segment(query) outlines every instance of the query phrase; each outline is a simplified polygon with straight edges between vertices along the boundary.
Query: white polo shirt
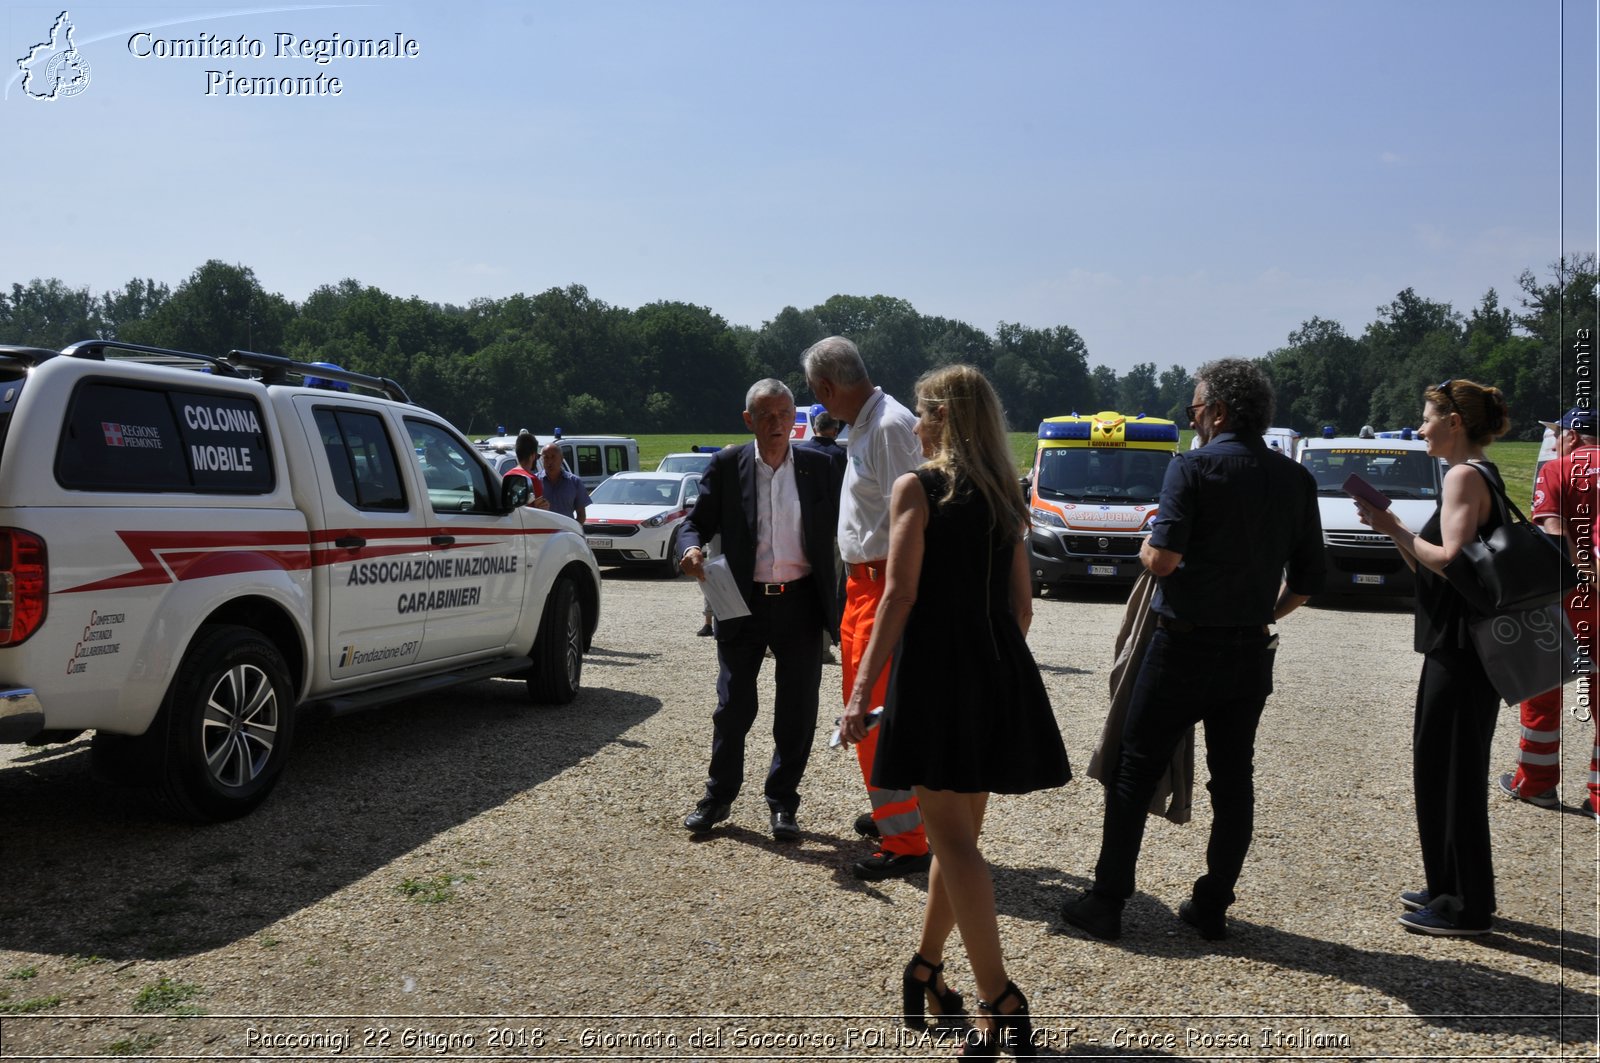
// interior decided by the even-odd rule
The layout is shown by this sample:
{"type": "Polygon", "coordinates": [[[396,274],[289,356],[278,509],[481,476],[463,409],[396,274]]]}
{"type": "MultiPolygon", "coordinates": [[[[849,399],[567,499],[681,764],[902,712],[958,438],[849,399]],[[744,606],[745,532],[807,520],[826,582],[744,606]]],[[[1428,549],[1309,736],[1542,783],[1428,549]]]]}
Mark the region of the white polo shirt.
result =
{"type": "Polygon", "coordinates": [[[913,413],[877,387],[851,425],[847,448],[849,459],[843,483],[838,528],[838,544],[841,558],[848,564],[860,564],[887,559],[890,533],[890,503],[895,480],[923,464],[922,448],[913,430],[917,420],[913,413]]]}

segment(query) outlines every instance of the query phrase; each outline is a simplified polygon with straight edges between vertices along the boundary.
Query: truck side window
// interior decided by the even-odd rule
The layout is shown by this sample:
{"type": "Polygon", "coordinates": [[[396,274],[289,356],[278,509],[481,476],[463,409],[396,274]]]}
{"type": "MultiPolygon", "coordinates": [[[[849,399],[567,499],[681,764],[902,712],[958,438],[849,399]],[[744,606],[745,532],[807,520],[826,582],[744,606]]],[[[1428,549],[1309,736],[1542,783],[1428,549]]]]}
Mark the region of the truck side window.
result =
{"type": "Polygon", "coordinates": [[[366,412],[318,407],[314,413],[337,493],[354,508],[366,510],[403,511],[408,508],[394,450],[380,417],[366,412]]]}
{"type": "Polygon", "coordinates": [[[167,391],[92,380],[83,382],[74,393],[56,452],[56,477],[65,488],[85,490],[265,494],[274,489],[275,475],[259,405],[253,397],[206,391],[167,391]]]}
{"type": "Polygon", "coordinates": [[[437,424],[407,418],[407,428],[427,485],[430,504],[435,513],[495,512],[499,490],[491,488],[488,468],[472,454],[472,448],[437,424]]]}
{"type": "Polygon", "coordinates": [[[608,476],[628,470],[628,457],[626,448],[621,446],[605,446],[606,472],[608,476]]]}

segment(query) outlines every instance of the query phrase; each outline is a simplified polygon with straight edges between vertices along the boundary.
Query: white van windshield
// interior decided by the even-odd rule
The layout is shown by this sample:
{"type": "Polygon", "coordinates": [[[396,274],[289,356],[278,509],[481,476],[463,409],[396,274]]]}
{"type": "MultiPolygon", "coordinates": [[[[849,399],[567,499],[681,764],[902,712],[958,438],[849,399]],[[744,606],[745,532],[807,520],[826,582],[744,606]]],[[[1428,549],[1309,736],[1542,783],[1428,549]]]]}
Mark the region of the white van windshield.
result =
{"type": "Polygon", "coordinates": [[[1350,474],[1357,474],[1392,499],[1438,499],[1440,486],[1439,461],[1420,450],[1344,449],[1308,449],[1303,456],[1303,464],[1316,478],[1319,496],[1344,496],[1343,483],[1350,474]]]}
{"type": "Polygon", "coordinates": [[[1157,502],[1167,466],[1173,456],[1170,451],[1058,447],[1044,449],[1040,455],[1038,476],[1035,486],[1041,497],[1070,501],[1127,504],[1147,504],[1157,502]]]}

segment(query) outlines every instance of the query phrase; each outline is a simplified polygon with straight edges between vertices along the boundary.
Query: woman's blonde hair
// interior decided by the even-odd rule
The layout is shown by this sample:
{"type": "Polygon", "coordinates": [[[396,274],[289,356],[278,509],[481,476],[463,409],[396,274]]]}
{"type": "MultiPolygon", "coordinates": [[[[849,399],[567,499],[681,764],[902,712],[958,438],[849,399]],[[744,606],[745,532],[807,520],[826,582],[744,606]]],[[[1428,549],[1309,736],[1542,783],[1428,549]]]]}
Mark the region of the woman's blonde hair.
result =
{"type": "Polygon", "coordinates": [[[1446,415],[1454,413],[1460,416],[1470,442],[1481,447],[1506,434],[1509,429],[1509,409],[1500,388],[1482,385],[1470,380],[1452,379],[1424,390],[1424,400],[1446,415]]]}
{"type": "Polygon", "coordinates": [[[972,488],[986,499],[995,526],[1018,536],[1028,527],[1028,510],[1019,487],[1016,468],[1005,433],[1004,415],[995,391],[983,375],[971,365],[955,364],[928,371],[916,382],[915,393],[919,411],[943,410],[943,417],[932,423],[924,421],[923,431],[933,431],[937,438],[930,439],[933,455],[924,466],[944,473],[949,487],[936,504],[945,505],[972,488]]]}

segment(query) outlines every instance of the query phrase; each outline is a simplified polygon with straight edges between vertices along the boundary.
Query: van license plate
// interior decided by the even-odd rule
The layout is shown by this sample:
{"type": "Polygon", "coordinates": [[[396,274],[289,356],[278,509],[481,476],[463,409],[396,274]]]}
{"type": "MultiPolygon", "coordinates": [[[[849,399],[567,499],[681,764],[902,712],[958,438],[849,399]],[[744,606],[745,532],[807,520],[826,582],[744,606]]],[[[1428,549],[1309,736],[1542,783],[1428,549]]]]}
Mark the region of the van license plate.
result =
{"type": "Polygon", "coordinates": [[[1119,568],[1115,565],[1099,565],[1091,564],[1087,566],[1089,576],[1108,576],[1113,577],[1117,575],[1119,568]]]}
{"type": "Polygon", "coordinates": [[[1380,574],[1369,574],[1357,573],[1352,576],[1354,584],[1367,585],[1381,585],[1385,583],[1385,577],[1380,574]]]}
{"type": "Polygon", "coordinates": [[[608,549],[612,548],[613,542],[611,538],[588,538],[588,544],[591,549],[608,549]]]}

